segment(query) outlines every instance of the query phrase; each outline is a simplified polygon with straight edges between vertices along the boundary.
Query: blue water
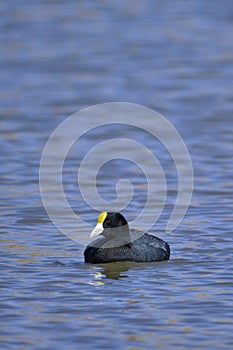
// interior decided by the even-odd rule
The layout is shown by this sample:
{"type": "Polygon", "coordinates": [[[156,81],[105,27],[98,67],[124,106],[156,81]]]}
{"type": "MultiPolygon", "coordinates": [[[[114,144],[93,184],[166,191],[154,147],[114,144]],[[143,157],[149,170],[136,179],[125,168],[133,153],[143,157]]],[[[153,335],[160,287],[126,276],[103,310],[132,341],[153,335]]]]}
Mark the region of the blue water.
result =
{"type": "MultiPolygon", "coordinates": [[[[225,0],[221,2],[201,1],[108,1],[102,2],[80,1],[22,1],[1,2],[0,59],[1,68],[0,87],[1,104],[0,108],[1,146],[0,188],[1,220],[0,224],[1,256],[0,310],[1,314],[0,337],[1,349],[126,349],[164,348],[183,349],[230,349],[233,345],[232,326],[233,314],[232,231],[233,187],[232,183],[233,111],[232,28],[233,2],[225,0]],[[121,263],[103,266],[83,264],[84,246],[67,238],[51,222],[43,206],[39,192],[38,177],[40,160],[43,148],[52,131],[70,115],[83,108],[109,101],[133,102],[153,108],[163,115],[176,127],[188,147],[194,167],[194,192],[190,207],[183,221],[174,232],[162,236],[170,243],[172,254],[169,262],[146,264],[121,263]]],[[[91,225],[95,224],[97,212],[84,204],[76,192],[75,165],[77,160],[73,152],[68,160],[64,181],[67,196],[71,204],[91,225]]],[[[115,172],[112,185],[112,169],[108,164],[102,170],[100,194],[107,199],[111,197],[117,179],[134,169],[131,164],[122,163],[119,173],[115,172]]],[[[157,152],[164,162],[169,184],[168,203],[157,225],[163,231],[170,212],[170,205],[175,199],[175,185],[174,170],[162,150],[157,152]]],[[[134,171],[134,179],[140,200],[134,200],[125,213],[130,217],[139,211],[145,196],[142,173],[134,171]]],[[[93,135],[83,140],[83,152],[96,139],[93,135]]],[[[114,130],[108,128],[109,137],[114,137],[114,130]]],[[[143,133],[140,140],[151,142],[143,133]]]]}

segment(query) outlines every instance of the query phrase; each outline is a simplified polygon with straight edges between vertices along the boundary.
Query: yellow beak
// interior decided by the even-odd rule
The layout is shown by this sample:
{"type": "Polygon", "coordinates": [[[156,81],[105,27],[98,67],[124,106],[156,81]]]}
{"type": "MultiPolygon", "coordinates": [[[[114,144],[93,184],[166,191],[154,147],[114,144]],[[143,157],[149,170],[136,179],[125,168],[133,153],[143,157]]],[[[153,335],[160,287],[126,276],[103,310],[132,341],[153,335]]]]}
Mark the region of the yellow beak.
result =
{"type": "Polygon", "coordinates": [[[98,217],[97,224],[94,228],[91,233],[90,238],[92,238],[98,235],[100,235],[103,231],[104,230],[103,223],[107,216],[107,212],[102,212],[98,217]]]}

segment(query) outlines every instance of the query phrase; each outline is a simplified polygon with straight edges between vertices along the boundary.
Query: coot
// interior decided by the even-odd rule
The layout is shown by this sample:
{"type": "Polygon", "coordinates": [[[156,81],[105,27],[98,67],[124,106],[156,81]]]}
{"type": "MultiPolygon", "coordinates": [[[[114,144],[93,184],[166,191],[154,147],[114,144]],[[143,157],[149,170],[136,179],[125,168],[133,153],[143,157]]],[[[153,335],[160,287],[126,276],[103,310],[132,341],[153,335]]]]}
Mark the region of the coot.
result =
{"type": "Polygon", "coordinates": [[[98,218],[97,224],[91,233],[91,238],[102,234],[104,237],[95,240],[87,246],[84,252],[85,262],[90,263],[104,263],[122,261],[145,262],[153,262],[157,261],[168,260],[170,256],[170,249],[169,244],[157,237],[141,231],[129,228],[128,224],[125,218],[121,213],[115,212],[102,212],[98,218]]]}

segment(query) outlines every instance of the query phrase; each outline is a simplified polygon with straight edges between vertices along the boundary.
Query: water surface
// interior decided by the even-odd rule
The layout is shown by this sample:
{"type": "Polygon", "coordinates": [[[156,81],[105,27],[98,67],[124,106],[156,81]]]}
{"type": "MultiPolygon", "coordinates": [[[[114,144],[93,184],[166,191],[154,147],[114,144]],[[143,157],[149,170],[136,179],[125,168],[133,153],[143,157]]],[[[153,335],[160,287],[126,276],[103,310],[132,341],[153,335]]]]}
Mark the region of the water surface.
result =
{"type": "MultiPolygon", "coordinates": [[[[1,283],[0,288],[1,331],[0,343],[2,349],[105,349],[143,349],[147,348],[200,349],[229,349],[233,347],[232,324],[233,315],[232,230],[233,189],[232,182],[233,165],[232,156],[233,139],[232,98],[233,79],[232,62],[232,2],[190,1],[148,1],[132,3],[128,1],[93,3],[89,2],[33,1],[22,0],[20,5],[15,1],[3,2],[0,7],[2,21],[0,42],[3,53],[0,58],[2,69],[0,89],[1,101],[0,117],[1,137],[1,203],[1,283]],[[158,147],[157,152],[165,168],[169,186],[169,195],[163,214],[155,227],[172,248],[171,261],[146,264],[121,263],[105,265],[88,265],[83,262],[84,246],[67,238],[51,223],[43,207],[38,187],[38,170],[42,150],[50,134],[61,121],[82,108],[108,101],[124,101],[142,104],[155,109],[167,117],[178,130],[188,146],[194,166],[195,182],[194,194],[188,213],[178,228],[169,235],[163,232],[175,199],[177,179],[169,158],[162,148],[158,147]]],[[[115,197],[115,183],[119,177],[134,173],[135,197],[125,214],[130,219],[139,212],[146,195],[144,175],[130,164],[116,162],[105,166],[99,176],[100,192],[103,197],[111,199],[115,197]]],[[[65,190],[71,205],[93,226],[97,213],[86,206],[77,194],[76,169],[77,154],[71,152],[66,165],[64,179],[65,190]]],[[[83,152],[100,136],[96,134],[83,139],[83,152]]],[[[154,146],[144,134],[137,135],[142,141],[154,146]]],[[[114,130],[108,129],[109,137],[114,134],[114,130]]]]}

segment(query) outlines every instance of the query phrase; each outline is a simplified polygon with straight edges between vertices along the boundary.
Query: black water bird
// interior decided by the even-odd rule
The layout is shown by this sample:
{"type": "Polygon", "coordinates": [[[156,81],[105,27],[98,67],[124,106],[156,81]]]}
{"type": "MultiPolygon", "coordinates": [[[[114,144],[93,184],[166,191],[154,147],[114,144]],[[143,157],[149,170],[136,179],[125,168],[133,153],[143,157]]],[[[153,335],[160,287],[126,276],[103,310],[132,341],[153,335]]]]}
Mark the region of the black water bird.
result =
{"type": "Polygon", "coordinates": [[[153,235],[134,229],[130,229],[126,220],[121,213],[113,212],[102,212],[98,218],[97,224],[91,233],[91,238],[92,238],[98,235],[103,235],[104,237],[95,240],[87,246],[84,252],[85,262],[90,263],[103,263],[124,261],[143,262],[153,262],[157,261],[168,260],[170,256],[170,249],[168,243],[153,235]]]}

